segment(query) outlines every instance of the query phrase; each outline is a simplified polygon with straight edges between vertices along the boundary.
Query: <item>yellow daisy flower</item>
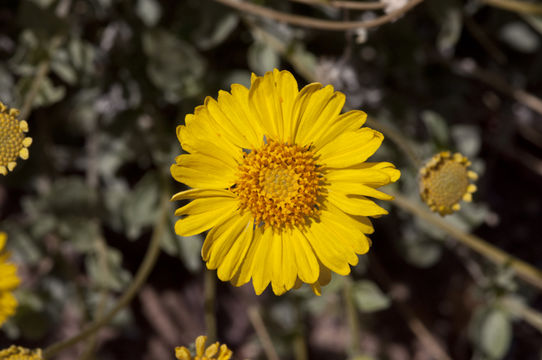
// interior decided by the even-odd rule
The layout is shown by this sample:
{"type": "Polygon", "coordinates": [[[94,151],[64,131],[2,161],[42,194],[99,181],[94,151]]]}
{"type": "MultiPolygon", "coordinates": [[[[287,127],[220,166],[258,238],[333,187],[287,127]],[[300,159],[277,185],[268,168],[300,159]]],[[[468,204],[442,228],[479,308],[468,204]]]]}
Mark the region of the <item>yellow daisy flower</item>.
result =
{"type": "Polygon", "coordinates": [[[24,133],[28,132],[28,125],[26,121],[17,119],[19,111],[15,109],[8,109],[4,104],[0,102],[0,174],[7,175],[8,171],[12,171],[15,167],[17,158],[28,159],[29,155],[28,147],[31,145],[32,141],[31,137],[25,137],[24,133]]]}
{"type": "Polygon", "coordinates": [[[463,200],[468,202],[472,201],[472,194],[477,190],[476,186],[469,180],[475,180],[479,177],[474,171],[468,170],[471,163],[466,157],[459,153],[455,153],[452,155],[448,150],[435,155],[424,166],[420,171],[420,195],[423,201],[429,206],[432,211],[437,212],[442,216],[452,213],[461,209],[459,202],[463,200]]]}
{"type": "Polygon", "coordinates": [[[176,215],[185,216],[176,222],[175,230],[178,235],[189,236],[210,230],[202,247],[202,256],[209,269],[217,269],[218,277],[238,287],[252,280],[256,294],[261,294],[270,283],[275,294],[279,295],[304,283],[310,283],[315,293],[320,294],[320,286],[330,282],[331,270],[344,276],[350,272],[350,265],[358,264],[358,255],[369,251],[370,241],[366,235],[374,231],[368,216],[384,215],[388,213],[366,196],[388,200],[392,197],[375,189],[399,179],[400,173],[390,162],[371,163],[366,161],[379,147],[383,139],[383,134],[363,126],[367,115],[361,111],[350,111],[340,115],[346,97],[329,85],[324,87],[318,83],[312,83],[300,90],[291,72],[274,70],[260,77],[253,75],[250,90],[239,84],[233,84],[230,92],[220,91],[217,100],[207,97],[203,105],[185,117],[185,124],[177,127],[177,136],[184,150],[189,153],[178,156],[171,168],[172,177],[193,189],[174,194],[172,200],[194,199],[176,211],[176,215]]]}
{"type": "Polygon", "coordinates": [[[41,349],[30,350],[19,346],[12,345],[8,349],[0,350],[0,360],[42,360],[42,353],[41,349]]]}
{"type": "Polygon", "coordinates": [[[10,254],[4,250],[5,244],[7,239],[7,235],[0,231],[0,326],[5,322],[7,318],[13,315],[17,306],[17,301],[11,292],[20,284],[20,280],[17,276],[16,271],[17,270],[15,265],[8,262],[10,254]]]}
{"type": "Polygon", "coordinates": [[[228,360],[232,358],[233,352],[224,344],[220,345],[217,341],[206,348],[205,345],[207,338],[206,336],[198,336],[195,341],[196,349],[196,356],[192,357],[190,352],[188,348],[184,347],[175,347],[175,353],[176,359],[181,360],[228,360]]]}

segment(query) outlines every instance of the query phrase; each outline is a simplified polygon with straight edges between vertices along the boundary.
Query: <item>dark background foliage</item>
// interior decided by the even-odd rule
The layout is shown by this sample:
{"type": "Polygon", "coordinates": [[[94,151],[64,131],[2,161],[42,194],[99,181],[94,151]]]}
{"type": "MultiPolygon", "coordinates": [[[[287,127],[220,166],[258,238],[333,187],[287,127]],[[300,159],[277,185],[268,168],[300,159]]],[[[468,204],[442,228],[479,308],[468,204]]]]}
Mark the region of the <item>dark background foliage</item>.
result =
{"type": "MultiPolygon", "coordinates": [[[[9,233],[9,244],[24,284],[16,293],[20,303],[17,314],[0,331],[1,347],[14,343],[40,348],[70,336],[112,305],[140,266],[159,212],[161,194],[178,192],[184,187],[170,179],[169,166],[181,151],[174,128],[206,98],[234,83],[249,84],[251,71],[260,75],[274,67],[293,71],[301,86],[312,81],[330,83],[347,95],[347,106],[366,110],[370,118],[406,136],[419,157],[426,160],[440,150],[460,151],[469,157],[480,176],[473,204],[464,204],[460,213],[445,218],[457,227],[472,232],[513,255],[542,269],[541,220],[542,212],[542,106],[530,97],[542,94],[542,18],[487,6],[478,1],[426,1],[395,21],[367,31],[333,32],[300,28],[242,14],[210,0],[20,0],[0,4],[0,100],[10,107],[23,108],[39,77],[28,120],[33,142],[28,159],[0,181],[0,228],[9,233]]],[[[257,305],[281,359],[302,359],[305,346],[310,359],[430,359],[432,352],[411,326],[420,320],[453,359],[540,359],[542,355],[542,299],[538,290],[516,279],[508,266],[497,267],[441,231],[391,205],[390,215],[376,220],[371,253],[362,257],[350,280],[337,276],[318,299],[306,287],[277,298],[268,290],[258,298],[250,285],[239,288],[217,283],[216,314],[218,338],[235,350],[236,358],[265,358],[258,338],[246,310],[257,305]],[[352,333],[353,316],[361,329],[352,333]]],[[[181,238],[173,233],[174,207],[171,203],[160,256],[155,269],[133,303],[99,333],[95,343],[87,341],[60,354],[57,359],[173,359],[173,347],[190,343],[204,331],[204,267],[199,254],[202,237],[181,238]]],[[[394,162],[403,172],[396,190],[418,202],[417,172],[401,149],[388,139],[373,159],[394,162]]],[[[356,12],[275,0],[260,3],[285,12],[338,20],[370,19],[382,11],[356,12]]]]}

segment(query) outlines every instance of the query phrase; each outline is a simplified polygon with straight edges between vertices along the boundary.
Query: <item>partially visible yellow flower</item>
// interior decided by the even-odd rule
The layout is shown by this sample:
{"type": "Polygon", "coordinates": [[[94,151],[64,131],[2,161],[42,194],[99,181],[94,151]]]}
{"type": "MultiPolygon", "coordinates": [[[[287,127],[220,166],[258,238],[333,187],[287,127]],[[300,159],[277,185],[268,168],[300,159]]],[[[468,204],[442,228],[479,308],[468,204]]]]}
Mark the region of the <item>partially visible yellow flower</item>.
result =
{"type": "Polygon", "coordinates": [[[6,251],[4,251],[5,244],[7,240],[7,235],[0,231],[0,326],[5,322],[7,318],[13,315],[17,306],[17,301],[11,292],[19,285],[20,281],[16,273],[17,269],[15,265],[8,262],[10,254],[6,251]]]}
{"type": "Polygon", "coordinates": [[[0,174],[7,175],[8,171],[12,171],[15,167],[17,158],[28,159],[29,155],[28,147],[31,145],[32,141],[31,137],[26,137],[25,134],[28,130],[28,125],[26,121],[18,119],[19,111],[16,109],[8,109],[4,104],[0,102],[0,174]]]}
{"type": "Polygon", "coordinates": [[[12,345],[8,349],[0,350],[0,360],[42,360],[42,350],[40,349],[31,350],[19,346],[12,345]]]}
{"type": "Polygon", "coordinates": [[[442,216],[449,214],[459,210],[460,206],[459,202],[463,200],[468,202],[472,201],[472,195],[477,189],[475,185],[471,183],[471,180],[476,180],[478,176],[475,172],[468,169],[471,163],[466,157],[459,153],[455,153],[452,155],[448,150],[435,155],[430,161],[428,161],[420,171],[420,194],[423,201],[429,206],[432,211],[437,212],[442,216]]]}
{"type": "Polygon", "coordinates": [[[178,360],[228,360],[232,358],[233,352],[224,344],[220,345],[220,343],[216,342],[205,348],[205,344],[207,340],[207,336],[198,336],[195,342],[196,348],[196,354],[193,358],[188,348],[184,347],[177,347],[175,350],[175,355],[178,360]]]}
{"type": "Polygon", "coordinates": [[[185,237],[210,230],[202,247],[202,256],[209,269],[217,269],[217,275],[223,281],[229,281],[236,287],[252,281],[256,294],[261,294],[269,284],[278,296],[307,282],[317,295],[330,280],[332,271],[346,276],[358,262],[358,255],[368,252],[371,243],[367,235],[374,231],[369,217],[377,217],[388,213],[370,198],[389,200],[393,197],[375,189],[398,180],[400,173],[390,162],[367,162],[383,142],[383,134],[364,126],[366,113],[356,110],[341,114],[346,97],[330,85],[310,84],[300,89],[291,72],[275,70],[260,77],[253,75],[250,89],[238,84],[232,84],[231,92],[219,91],[217,100],[207,97],[202,105],[186,116],[185,123],[177,128],[177,136],[186,153],[179,156],[171,167],[172,176],[192,189],[175,194],[171,200],[193,200],[176,211],[176,215],[184,216],[174,224],[176,233],[185,237]]]}

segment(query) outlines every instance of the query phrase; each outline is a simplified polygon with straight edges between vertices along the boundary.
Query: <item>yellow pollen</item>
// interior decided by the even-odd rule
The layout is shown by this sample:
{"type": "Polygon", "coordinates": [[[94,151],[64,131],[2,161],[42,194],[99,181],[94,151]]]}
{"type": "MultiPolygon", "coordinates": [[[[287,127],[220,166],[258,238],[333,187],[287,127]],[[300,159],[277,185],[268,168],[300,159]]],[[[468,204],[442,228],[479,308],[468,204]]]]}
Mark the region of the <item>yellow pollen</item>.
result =
{"type": "Polygon", "coordinates": [[[284,144],[270,140],[267,144],[263,145],[260,149],[254,150],[244,156],[243,162],[239,167],[236,184],[231,190],[239,196],[241,209],[247,209],[253,214],[256,225],[270,226],[274,229],[280,230],[286,226],[291,227],[305,224],[308,217],[315,216],[319,213],[318,200],[321,190],[322,174],[314,158],[314,153],[307,148],[296,145],[284,144]]]}
{"type": "Polygon", "coordinates": [[[432,210],[442,215],[450,214],[460,209],[459,203],[461,200],[468,201],[472,201],[472,193],[476,191],[476,186],[470,183],[470,179],[474,180],[478,177],[473,171],[467,170],[471,164],[469,160],[459,153],[441,152],[433,157],[420,171],[420,194],[422,198],[432,210]]]}
{"type": "Polygon", "coordinates": [[[12,171],[15,167],[17,158],[20,157],[24,159],[28,159],[29,153],[27,148],[31,145],[32,141],[31,137],[25,137],[24,133],[28,131],[28,125],[25,120],[20,121],[16,118],[19,114],[18,110],[14,109],[8,109],[0,101],[0,174],[7,175],[8,171],[12,171]]]}

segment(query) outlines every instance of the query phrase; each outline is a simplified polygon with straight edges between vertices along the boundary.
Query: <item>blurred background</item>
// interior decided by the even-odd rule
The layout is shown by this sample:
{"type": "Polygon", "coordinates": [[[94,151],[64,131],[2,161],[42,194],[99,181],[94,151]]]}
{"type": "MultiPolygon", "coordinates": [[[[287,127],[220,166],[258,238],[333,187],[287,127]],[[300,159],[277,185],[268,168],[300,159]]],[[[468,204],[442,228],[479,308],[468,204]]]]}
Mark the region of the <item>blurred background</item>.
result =
{"type": "Polygon", "coordinates": [[[160,236],[161,250],[155,268],[132,302],[94,336],[56,355],[55,359],[174,359],[174,346],[187,345],[208,331],[234,350],[235,359],[273,359],[273,350],[280,359],[418,359],[542,359],[542,289],[517,278],[508,263],[495,264],[439,227],[391,203],[390,214],[374,221],[373,247],[349,277],[335,276],[319,298],[306,286],[278,298],[269,290],[256,297],[250,283],[239,289],[206,276],[200,253],[203,236],[179,237],[173,231],[175,204],[160,200],[185,188],[172,180],[168,169],[181,150],[174,131],[206,96],[216,97],[219,89],[228,90],[232,82],[249,86],[251,72],[261,75],[274,68],[291,70],[301,86],[314,81],[330,84],[347,95],[347,108],[367,111],[372,126],[384,132],[386,141],[371,161],[392,161],[403,173],[398,183],[388,187],[419,207],[418,168],[410,157],[423,162],[442,150],[459,151],[470,158],[479,177],[474,201],[444,220],[454,228],[477,235],[512,256],[542,269],[542,26],[542,3],[508,0],[424,1],[398,14],[408,1],[372,2],[369,10],[346,9],[337,2],[260,0],[250,3],[284,13],[343,23],[347,21],[367,22],[391,15],[379,26],[338,31],[311,28],[263,17],[210,0],[3,0],[0,5],[0,102],[23,111],[33,140],[28,161],[19,160],[14,172],[0,178],[0,229],[9,234],[8,246],[23,283],[16,292],[19,310],[0,330],[0,349],[13,344],[42,348],[69,337],[109,310],[132,281],[153,235],[160,236]]]}

